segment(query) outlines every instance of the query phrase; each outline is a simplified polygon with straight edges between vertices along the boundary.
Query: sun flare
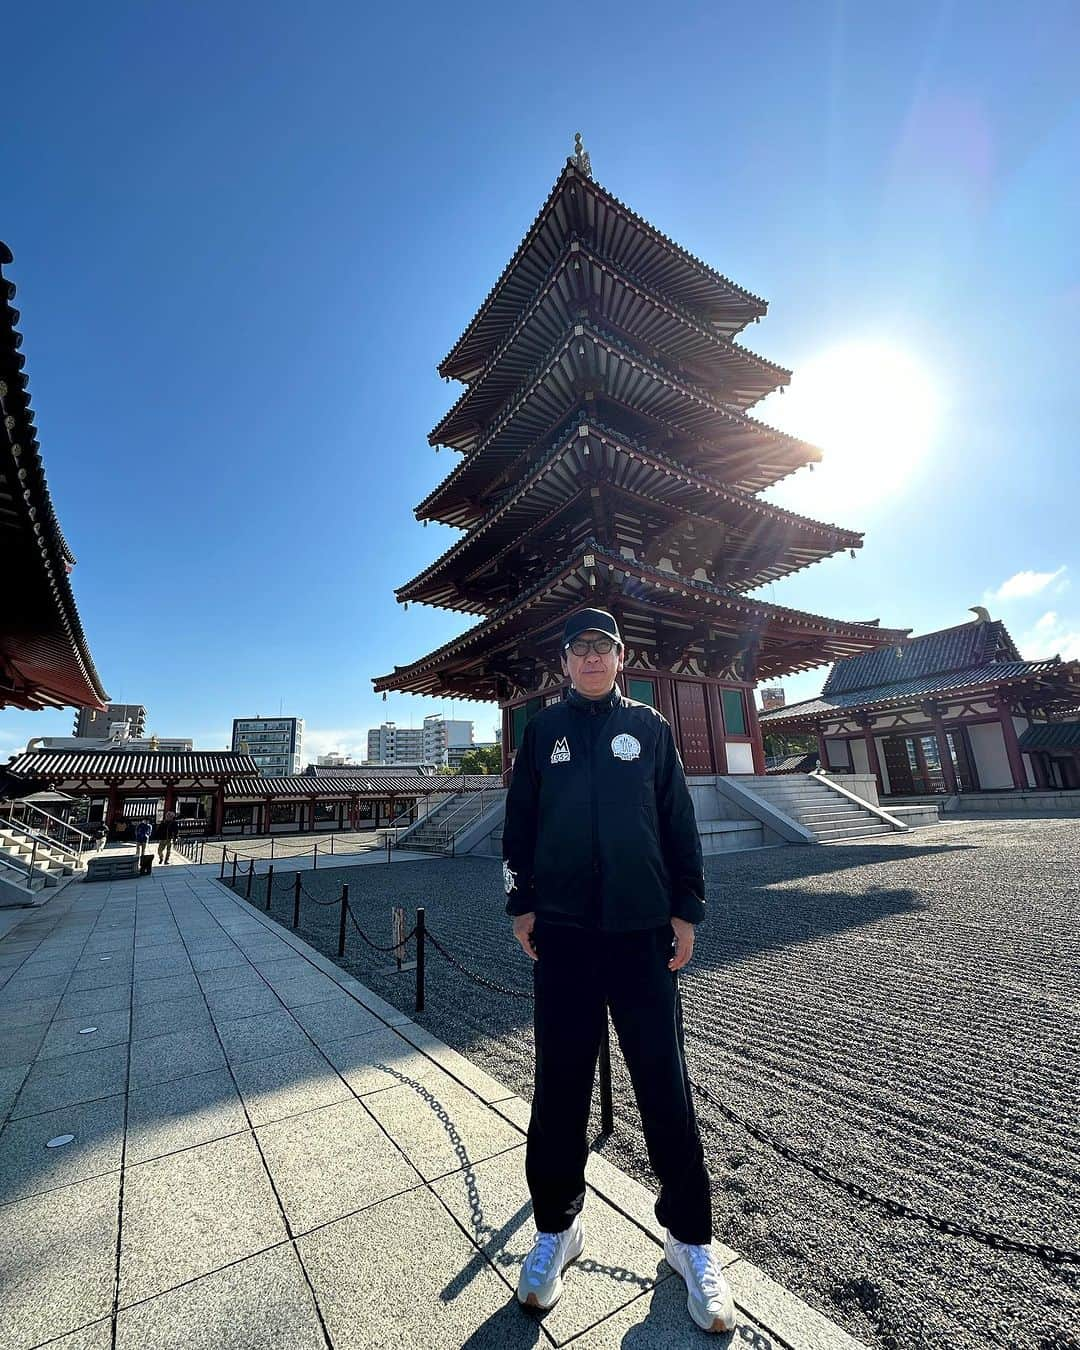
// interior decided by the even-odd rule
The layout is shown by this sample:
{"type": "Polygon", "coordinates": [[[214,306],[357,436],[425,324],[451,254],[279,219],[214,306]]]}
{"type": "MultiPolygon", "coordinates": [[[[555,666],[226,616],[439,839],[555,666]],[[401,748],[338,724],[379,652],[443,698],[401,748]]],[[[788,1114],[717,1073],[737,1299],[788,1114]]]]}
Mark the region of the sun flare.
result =
{"type": "Polygon", "coordinates": [[[824,457],[811,474],[806,468],[771,492],[770,497],[798,510],[836,520],[838,512],[874,502],[896,493],[933,446],[940,419],[940,392],[926,365],[908,351],[888,342],[867,340],[836,346],[811,357],[795,370],[790,386],[783,396],[773,395],[760,412],[765,421],[820,448],[824,457]]]}

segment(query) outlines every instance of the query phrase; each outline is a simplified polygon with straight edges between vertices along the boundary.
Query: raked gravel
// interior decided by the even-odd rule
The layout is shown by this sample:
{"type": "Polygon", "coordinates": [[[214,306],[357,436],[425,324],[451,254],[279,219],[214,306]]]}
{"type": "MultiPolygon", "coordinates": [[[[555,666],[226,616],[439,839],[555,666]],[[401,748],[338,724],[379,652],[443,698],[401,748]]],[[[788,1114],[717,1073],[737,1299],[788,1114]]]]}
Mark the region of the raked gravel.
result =
{"type": "MultiPolygon", "coordinates": [[[[706,862],[710,920],[699,929],[695,961],[682,977],[690,1074],[742,1115],[869,1190],[984,1228],[1080,1250],[1080,1015],[1080,818],[957,821],[883,841],[748,852],[706,862]]],[[[1080,1269],[1049,1269],[1033,1259],[944,1236],[855,1200],[780,1157],[698,1100],[699,1118],[713,1181],[715,1234],[867,1344],[894,1350],[1080,1350],[1080,1269]]],[[[390,905],[426,906],[428,927],[473,970],[521,990],[530,988],[530,964],[511,939],[496,861],[467,858],[304,872],[304,889],[327,901],[348,881],[353,909],[376,942],[390,942],[390,905]]],[[[531,1097],[531,1005],[466,981],[428,949],[427,1011],[416,1020],[526,1098],[531,1097]]],[[[647,1185],[652,1183],[629,1083],[615,1054],[615,1134],[601,1145],[602,1154],[647,1185]]],[[[351,931],[344,966],[389,1001],[412,1012],[413,975],[392,970],[351,931]]],[[[336,951],[337,910],[303,901],[301,936],[330,955],[336,951]]],[[[274,887],[273,916],[290,923],[292,876],[281,876],[274,887]]],[[[257,875],[252,902],[262,905],[266,881],[257,875]]]]}

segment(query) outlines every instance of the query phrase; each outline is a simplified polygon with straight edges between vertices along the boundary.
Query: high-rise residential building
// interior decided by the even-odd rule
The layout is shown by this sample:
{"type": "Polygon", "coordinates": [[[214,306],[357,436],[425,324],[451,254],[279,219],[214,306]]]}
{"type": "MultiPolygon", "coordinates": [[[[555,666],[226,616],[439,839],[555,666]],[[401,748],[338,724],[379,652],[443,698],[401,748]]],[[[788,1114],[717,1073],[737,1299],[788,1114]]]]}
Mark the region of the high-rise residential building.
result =
{"type": "Polygon", "coordinates": [[[423,725],[423,758],[426,762],[445,765],[452,762],[452,753],[456,751],[458,763],[461,755],[473,746],[473,722],[463,720],[447,720],[440,713],[425,717],[423,725]]]}
{"type": "Polygon", "coordinates": [[[273,718],[254,717],[233,720],[232,751],[250,754],[264,777],[279,777],[300,773],[304,722],[302,718],[279,717],[273,718]]]}
{"type": "Polygon", "coordinates": [[[103,711],[90,707],[79,707],[72,733],[75,738],[109,739],[114,724],[129,723],[129,736],[136,738],[144,736],[147,712],[145,706],[116,703],[109,703],[103,711]]]}
{"type": "Polygon", "coordinates": [[[411,762],[444,765],[452,762],[451,751],[458,751],[458,757],[473,745],[473,725],[471,721],[445,719],[440,713],[425,717],[422,728],[402,728],[391,722],[383,723],[380,727],[369,730],[367,763],[388,764],[411,762]]]}
{"type": "Polygon", "coordinates": [[[393,764],[401,762],[419,763],[424,761],[424,731],[420,728],[399,728],[393,721],[383,723],[380,727],[369,730],[367,762],[377,764],[393,764]]]}

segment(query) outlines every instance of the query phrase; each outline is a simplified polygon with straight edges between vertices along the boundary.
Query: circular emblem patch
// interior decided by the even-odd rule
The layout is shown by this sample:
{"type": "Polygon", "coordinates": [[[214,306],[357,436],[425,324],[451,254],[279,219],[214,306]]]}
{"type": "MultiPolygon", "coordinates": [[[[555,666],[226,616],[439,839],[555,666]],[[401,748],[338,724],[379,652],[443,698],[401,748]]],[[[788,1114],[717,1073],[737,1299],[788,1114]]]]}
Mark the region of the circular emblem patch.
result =
{"type": "Polygon", "coordinates": [[[613,756],[619,760],[632,761],[640,757],[641,745],[637,738],[627,733],[621,733],[613,738],[611,745],[613,756]]]}

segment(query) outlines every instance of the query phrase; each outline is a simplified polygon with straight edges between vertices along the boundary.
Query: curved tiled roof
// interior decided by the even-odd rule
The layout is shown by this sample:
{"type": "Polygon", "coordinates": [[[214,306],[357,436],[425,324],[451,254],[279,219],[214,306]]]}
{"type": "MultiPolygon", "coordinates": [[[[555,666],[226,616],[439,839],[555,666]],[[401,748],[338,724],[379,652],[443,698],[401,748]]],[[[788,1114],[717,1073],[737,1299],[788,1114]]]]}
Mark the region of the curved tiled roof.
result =
{"type": "MultiPolygon", "coordinates": [[[[20,316],[12,304],[16,288],[0,274],[0,405],[4,417],[0,433],[0,552],[6,568],[19,568],[20,586],[17,594],[9,593],[0,614],[0,681],[6,663],[14,680],[10,689],[0,683],[0,704],[32,708],[70,705],[103,708],[107,697],[96,670],[80,620],[68,576],[75,559],[57,521],[41,457],[21,351],[22,338],[16,327],[20,316]],[[13,610],[17,600],[22,612],[13,610]]],[[[0,242],[0,266],[12,263],[12,253],[0,242]]]]}
{"type": "Polygon", "coordinates": [[[1080,663],[1067,663],[1055,659],[1033,662],[1016,661],[994,662],[977,667],[909,679],[866,689],[831,694],[758,714],[761,725],[770,725],[809,720],[825,716],[901,704],[943,694],[956,695],[978,690],[991,690],[1024,683],[1044,676],[1060,674],[1073,678],[1080,690],[1080,663]]]}
{"type": "MultiPolygon", "coordinates": [[[[720,273],[671,239],[589,177],[579,171],[569,159],[524,238],[448,355],[438,364],[439,373],[447,378],[453,374],[458,359],[466,349],[512,277],[537,241],[563,190],[591,195],[595,205],[618,215],[630,231],[636,231],[675,266],[681,266],[746,310],[746,317],[738,327],[767,312],[767,302],[720,273]]],[[[533,288],[529,287],[515,302],[513,309],[525,302],[533,288]]]]}
{"type": "Polygon", "coordinates": [[[9,772],[21,778],[104,778],[117,776],[143,778],[258,775],[258,767],[251,756],[232,752],[146,752],[118,750],[85,752],[77,751],[34,751],[15,756],[7,766],[9,772]]]}
{"type": "Polygon", "coordinates": [[[487,790],[501,786],[501,779],[494,775],[441,775],[437,774],[411,775],[384,774],[375,771],[368,773],[316,777],[309,775],[294,775],[275,778],[235,779],[227,785],[226,798],[262,799],[272,797],[312,798],[319,800],[341,797],[373,795],[382,796],[415,796],[433,793],[487,790]]]}

